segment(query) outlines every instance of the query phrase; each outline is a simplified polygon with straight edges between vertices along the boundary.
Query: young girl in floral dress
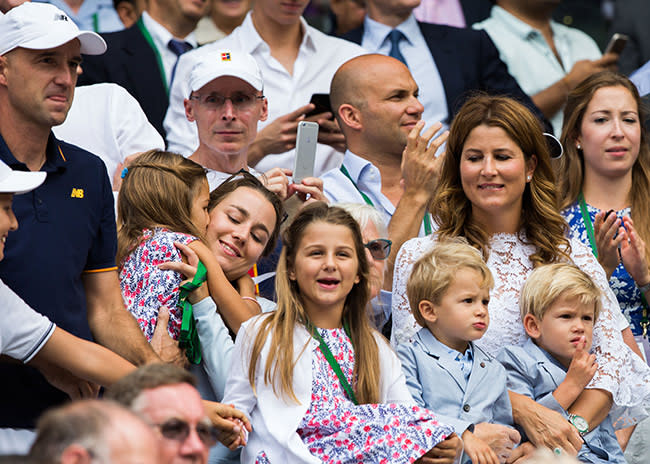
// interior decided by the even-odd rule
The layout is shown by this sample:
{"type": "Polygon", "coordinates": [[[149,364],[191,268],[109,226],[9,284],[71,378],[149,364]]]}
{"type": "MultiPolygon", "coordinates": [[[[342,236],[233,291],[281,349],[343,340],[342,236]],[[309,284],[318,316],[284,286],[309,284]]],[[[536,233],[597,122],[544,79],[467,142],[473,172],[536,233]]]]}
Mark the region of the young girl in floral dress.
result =
{"type": "Polygon", "coordinates": [[[209,222],[208,207],[210,193],[204,168],[178,154],[159,151],[151,151],[141,155],[124,171],[123,180],[118,199],[118,247],[117,260],[120,270],[120,283],[126,307],[136,318],[147,339],[151,340],[161,306],[167,306],[170,312],[168,332],[176,341],[179,337],[183,312],[177,305],[179,297],[179,286],[183,278],[181,273],[158,267],[163,263],[183,260],[175,243],[187,245],[195,251],[207,270],[207,280],[211,296],[223,311],[228,311],[233,321],[241,323],[259,312],[259,305],[243,299],[229,282],[211,251],[202,242],[209,222]]]}
{"type": "Polygon", "coordinates": [[[242,453],[242,463],[415,463],[422,457],[439,457],[441,463],[452,463],[457,455],[459,442],[451,427],[438,423],[432,412],[414,405],[408,390],[396,356],[381,335],[371,328],[366,310],[369,292],[368,265],[358,225],[350,215],[340,208],[315,203],[304,208],[284,233],[284,246],[276,275],[277,310],[246,322],[238,334],[224,400],[250,416],[253,430],[242,453]]]}

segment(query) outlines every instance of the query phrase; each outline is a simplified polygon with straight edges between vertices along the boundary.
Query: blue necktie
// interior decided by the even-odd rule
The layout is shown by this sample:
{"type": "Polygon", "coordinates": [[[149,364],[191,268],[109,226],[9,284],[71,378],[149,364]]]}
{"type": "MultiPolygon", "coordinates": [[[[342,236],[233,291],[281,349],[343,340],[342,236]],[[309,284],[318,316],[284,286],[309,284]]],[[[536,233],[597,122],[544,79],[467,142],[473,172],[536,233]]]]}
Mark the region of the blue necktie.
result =
{"type": "Polygon", "coordinates": [[[168,44],[168,48],[178,57],[172,69],[171,73],[170,84],[170,89],[174,78],[177,64],[178,64],[178,58],[183,54],[193,48],[191,44],[187,42],[175,39],[171,39],[168,44]]]}
{"type": "Polygon", "coordinates": [[[389,54],[389,56],[399,60],[404,64],[407,65],[406,61],[399,48],[399,42],[405,37],[402,32],[394,28],[388,35],[391,44],[391,48],[389,54]]]}

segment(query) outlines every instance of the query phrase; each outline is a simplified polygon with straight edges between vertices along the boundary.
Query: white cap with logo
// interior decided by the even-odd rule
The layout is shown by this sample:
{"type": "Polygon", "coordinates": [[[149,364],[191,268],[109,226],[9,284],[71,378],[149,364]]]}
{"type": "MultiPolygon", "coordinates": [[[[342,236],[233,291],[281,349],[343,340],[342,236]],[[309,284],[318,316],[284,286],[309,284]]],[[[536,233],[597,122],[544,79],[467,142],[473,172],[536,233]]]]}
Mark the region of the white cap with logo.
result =
{"type": "Polygon", "coordinates": [[[0,16],[0,55],[4,55],[16,48],[22,48],[40,50],[55,48],[65,44],[75,39],[81,41],[81,54],[96,55],[104,53],[107,47],[102,37],[92,31],[80,31],[74,22],[61,10],[50,4],[26,2],[8,11],[4,16],[0,16]]]}
{"type": "Polygon", "coordinates": [[[197,91],[208,83],[217,78],[225,76],[230,76],[239,78],[243,80],[259,91],[263,91],[263,79],[262,74],[255,60],[250,54],[241,51],[220,50],[203,55],[200,60],[193,67],[190,74],[190,91],[197,91]]]}
{"type": "Polygon", "coordinates": [[[40,171],[36,172],[28,171],[14,171],[7,165],[4,162],[0,161],[0,193],[8,193],[21,194],[26,193],[40,186],[45,180],[47,173],[40,171]]]}

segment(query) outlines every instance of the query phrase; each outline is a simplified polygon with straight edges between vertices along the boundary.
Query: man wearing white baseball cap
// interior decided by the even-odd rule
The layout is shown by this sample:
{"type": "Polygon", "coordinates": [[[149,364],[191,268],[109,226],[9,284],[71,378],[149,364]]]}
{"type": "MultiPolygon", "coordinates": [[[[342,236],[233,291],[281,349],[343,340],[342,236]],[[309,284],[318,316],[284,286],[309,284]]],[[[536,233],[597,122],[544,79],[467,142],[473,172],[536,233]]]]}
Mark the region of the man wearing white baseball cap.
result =
{"type": "MultiPolygon", "coordinates": [[[[256,171],[247,165],[249,149],[255,140],[258,128],[258,122],[267,120],[268,114],[268,101],[263,94],[264,86],[263,76],[253,56],[240,50],[223,49],[212,52],[194,64],[189,76],[190,94],[183,100],[188,121],[196,123],[199,141],[199,147],[189,158],[208,169],[208,179],[211,191],[231,175],[243,169],[258,175],[256,171]]],[[[295,192],[324,199],[322,192],[322,182],[316,178],[307,178],[300,184],[290,184],[287,176],[291,174],[291,170],[284,168],[273,168],[264,173],[263,180],[267,188],[277,194],[283,200],[295,192]]]]}
{"type": "MultiPolygon", "coordinates": [[[[56,139],[50,129],[64,121],[72,101],[81,54],[101,54],[107,49],[102,38],[93,32],[81,31],[60,9],[48,4],[24,3],[0,18],[0,160],[17,171],[47,172],[47,178],[38,188],[15,198],[14,209],[21,228],[6,238],[4,259],[0,264],[0,278],[31,307],[46,316],[58,326],[82,338],[95,340],[137,364],[157,359],[132,317],[124,309],[115,265],[116,229],[110,183],[104,166],[100,159],[80,148],[56,139]]],[[[66,400],[61,392],[49,386],[37,371],[23,366],[0,364],[0,454],[24,451],[26,443],[14,442],[7,444],[13,435],[10,429],[33,428],[37,416],[47,407],[66,400]]]]}

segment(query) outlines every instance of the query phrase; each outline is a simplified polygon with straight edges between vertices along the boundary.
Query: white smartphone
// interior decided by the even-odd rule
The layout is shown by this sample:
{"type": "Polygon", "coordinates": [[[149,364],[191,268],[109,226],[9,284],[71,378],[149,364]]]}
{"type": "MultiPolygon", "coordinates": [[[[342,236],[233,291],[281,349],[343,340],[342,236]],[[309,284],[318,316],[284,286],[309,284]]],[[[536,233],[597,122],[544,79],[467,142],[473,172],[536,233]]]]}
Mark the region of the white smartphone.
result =
{"type": "Polygon", "coordinates": [[[610,53],[620,54],[625,47],[629,39],[628,35],[617,33],[615,33],[611,38],[605,50],[605,54],[610,53]]]}
{"type": "Polygon", "coordinates": [[[317,142],[319,125],[315,122],[301,121],[298,125],[294,165],[292,178],[294,183],[300,183],[304,178],[313,176],[314,170],[317,142]]]}

